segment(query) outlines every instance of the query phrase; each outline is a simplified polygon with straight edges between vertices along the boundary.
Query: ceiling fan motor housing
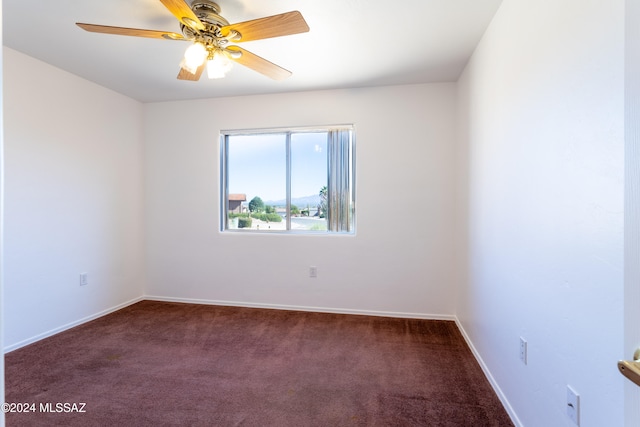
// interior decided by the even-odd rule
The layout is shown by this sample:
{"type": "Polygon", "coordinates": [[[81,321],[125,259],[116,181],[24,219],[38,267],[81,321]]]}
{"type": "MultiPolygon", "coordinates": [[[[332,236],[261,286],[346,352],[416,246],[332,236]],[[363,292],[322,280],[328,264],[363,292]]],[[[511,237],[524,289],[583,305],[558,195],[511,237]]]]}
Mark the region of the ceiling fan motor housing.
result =
{"type": "Polygon", "coordinates": [[[219,28],[230,25],[228,21],[220,15],[221,9],[217,3],[207,0],[194,0],[191,5],[191,9],[198,18],[205,26],[204,30],[199,31],[181,23],[181,28],[182,32],[186,38],[205,43],[207,45],[212,45],[220,47],[228,42],[228,39],[222,36],[219,28]]]}

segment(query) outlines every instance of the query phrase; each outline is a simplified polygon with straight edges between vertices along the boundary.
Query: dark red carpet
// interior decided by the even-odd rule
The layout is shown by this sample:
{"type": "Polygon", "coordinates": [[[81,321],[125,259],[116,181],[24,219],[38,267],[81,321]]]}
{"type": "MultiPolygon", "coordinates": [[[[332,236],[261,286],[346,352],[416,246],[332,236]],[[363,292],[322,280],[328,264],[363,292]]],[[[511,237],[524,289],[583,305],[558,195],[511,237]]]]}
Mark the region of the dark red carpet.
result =
{"type": "Polygon", "coordinates": [[[453,322],[285,311],[144,301],[5,355],[6,402],[33,404],[34,413],[6,413],[7,426],[379,426],[509,426],[513,425],[453,322]]]}

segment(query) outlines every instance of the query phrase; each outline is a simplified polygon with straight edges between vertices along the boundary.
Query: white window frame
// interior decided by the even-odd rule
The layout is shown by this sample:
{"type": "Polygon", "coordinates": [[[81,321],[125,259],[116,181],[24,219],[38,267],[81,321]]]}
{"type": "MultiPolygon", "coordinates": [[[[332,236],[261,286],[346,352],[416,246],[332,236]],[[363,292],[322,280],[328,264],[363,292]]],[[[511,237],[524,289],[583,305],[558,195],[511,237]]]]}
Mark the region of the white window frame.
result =
{"type": "Polygon", "coordinates": [[[353,125],[336,125],[332,126],[302,127],[235,130],[221,130],[220,139],[220,231],[226,233],[248,233],[252,232],[274,234],[282,233],[291,234],[304,234],[325,235],[342,234],[354,235],[356,230],[355,197],[355,130],[353,125]],[[255,135],[262,134],[286,134],[286,230],[274,231],[244,230],[232,229],[228,227],[229,198],[228,183],[228,138],[232,136],[255,135]],[[292,230],[290,217],[291,197],[291,134],[298,133],[312,133],[316,132],[328,132],[327,177],[327,231],[303,230],[292,230]]]}

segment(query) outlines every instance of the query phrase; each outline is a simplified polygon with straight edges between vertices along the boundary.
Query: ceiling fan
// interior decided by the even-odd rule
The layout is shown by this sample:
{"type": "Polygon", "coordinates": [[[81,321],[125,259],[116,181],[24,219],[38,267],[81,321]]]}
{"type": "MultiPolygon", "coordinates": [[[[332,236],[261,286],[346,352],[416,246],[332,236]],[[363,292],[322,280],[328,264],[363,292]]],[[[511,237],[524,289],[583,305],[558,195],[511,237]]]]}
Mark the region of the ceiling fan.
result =
{"type": "Polygon", "coordinates": [[[238,46],[230,44],[309,32],[309,27],[299,11],[294,11],[238,23],[233,25],[220,15],[221,9],[215,2],[207,0],[193,0],[190,7],[184,0],[159,0],[179,20],[182,34],[171,32],[100,25],[81,23],[76,23],[80,28],[91,32],[192,42],[185,52],[177,78],[183,80],[198,81],[206,66],[208,78],[222,78],[231,67],[232,60],[275,80],[280,80],[290,76],[291,72],[238,46]]]}

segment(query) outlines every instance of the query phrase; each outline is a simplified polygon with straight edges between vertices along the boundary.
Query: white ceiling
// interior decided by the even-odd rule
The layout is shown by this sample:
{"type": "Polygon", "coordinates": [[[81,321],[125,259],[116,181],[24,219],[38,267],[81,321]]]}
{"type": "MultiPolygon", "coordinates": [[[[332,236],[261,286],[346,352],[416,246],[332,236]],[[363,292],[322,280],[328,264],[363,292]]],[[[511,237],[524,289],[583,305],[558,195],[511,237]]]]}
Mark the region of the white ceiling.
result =
{"type": "Polygon", "coordinates": [[[218,0],[222,14],[231,24],[295,10],[301,11],[310,28],[308,33],[242,43],[242,47],[293,72],[292,76],[283,81],[274,81],[236,63],[225,79],[209,80],[204,74],[199,82],[182,81],[176,78],[187,42],[90,33],[76,27],[75,22],[168,31],[180,33],[178,20],[157,0],[3,0],[3,43],[7,46],[142,102],[149,102],[340,88],[455,81],[459,75],[500,4],[502,0],[401,0],[393,2],[378,0],[218,0]]]}

